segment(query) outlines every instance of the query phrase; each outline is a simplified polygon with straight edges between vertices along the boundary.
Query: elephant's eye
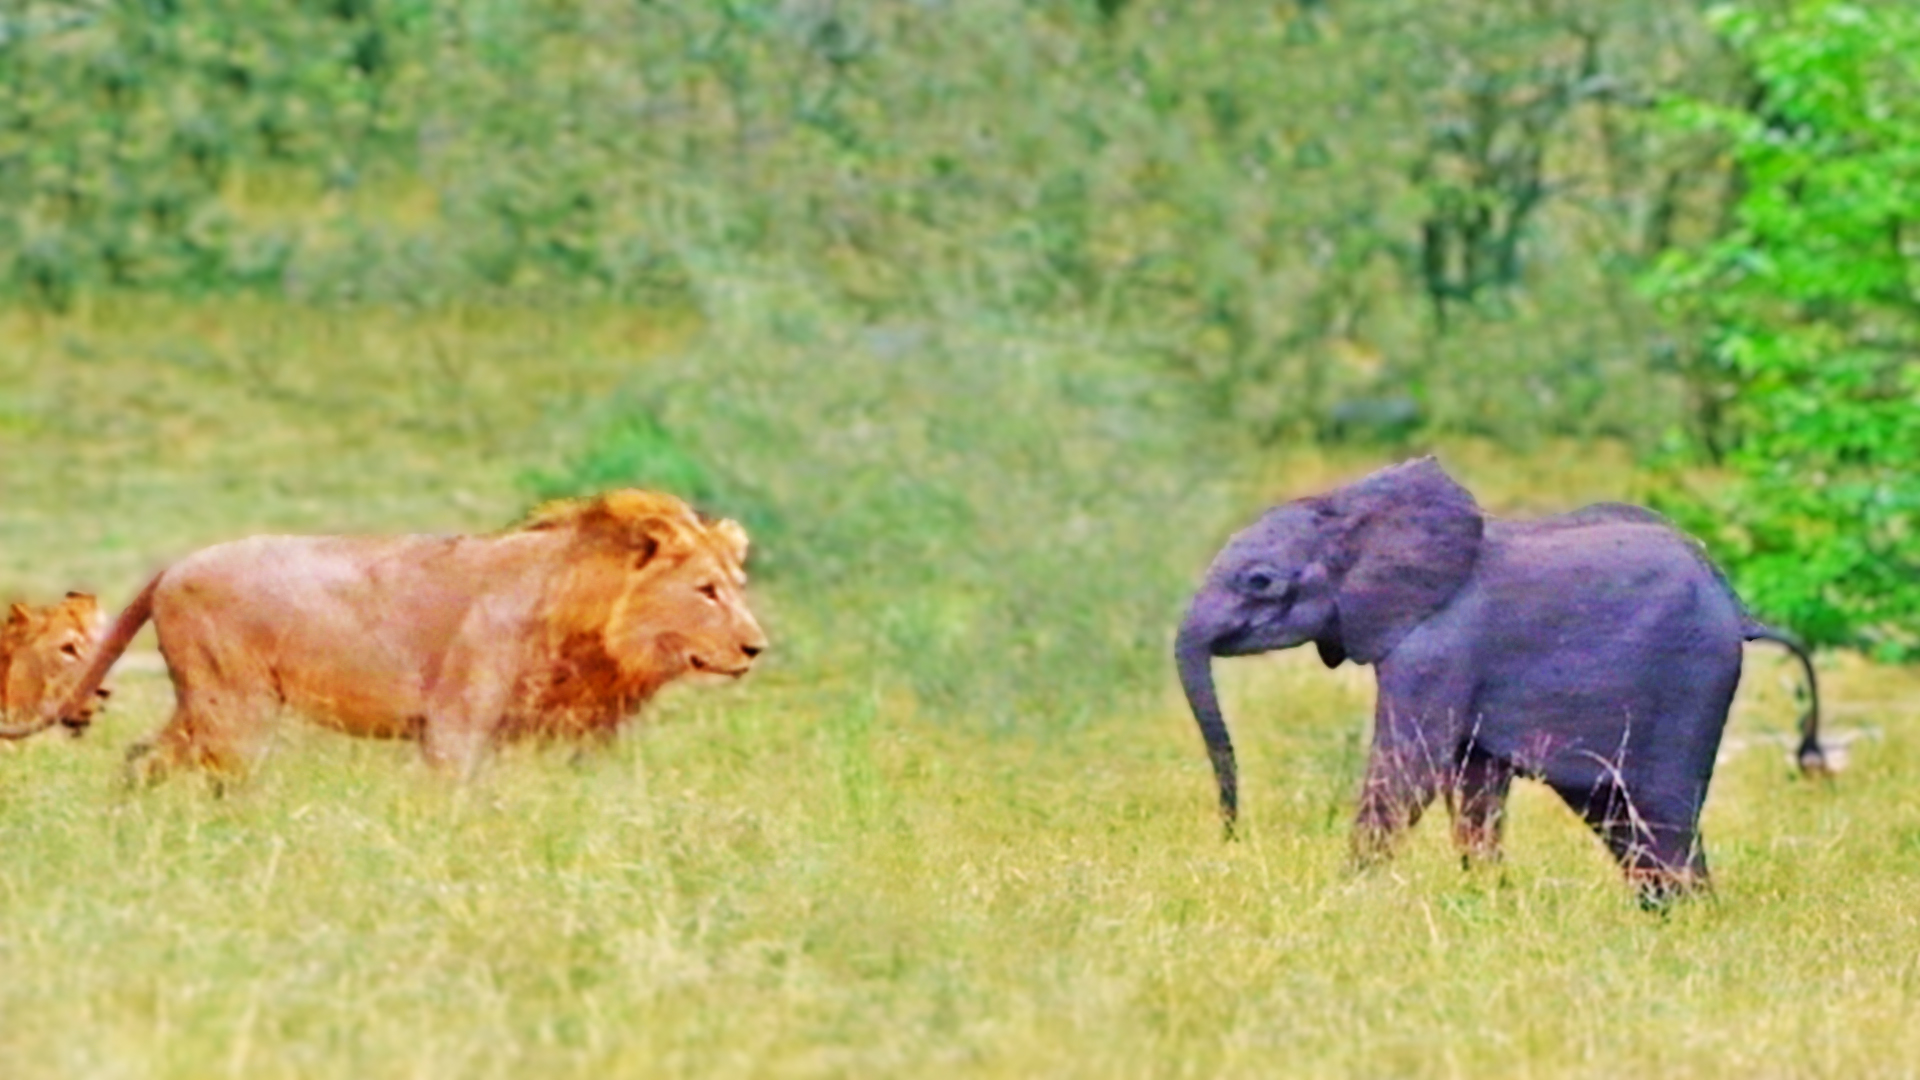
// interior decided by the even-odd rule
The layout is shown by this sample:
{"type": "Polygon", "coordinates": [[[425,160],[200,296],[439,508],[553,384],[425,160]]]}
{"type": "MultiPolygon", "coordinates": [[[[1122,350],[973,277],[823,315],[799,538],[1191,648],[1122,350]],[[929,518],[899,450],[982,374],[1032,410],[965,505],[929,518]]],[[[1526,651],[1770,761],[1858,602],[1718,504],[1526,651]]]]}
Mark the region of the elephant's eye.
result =
{"type": "Polygon", "coordinates": [[[1248,572],[1242,579],[1242,589],[1248,594],[1264,598],[1276,597],[1289,591],[1289,582],[1273,571],[1265,569],[1257,569],[1248,572]]]}

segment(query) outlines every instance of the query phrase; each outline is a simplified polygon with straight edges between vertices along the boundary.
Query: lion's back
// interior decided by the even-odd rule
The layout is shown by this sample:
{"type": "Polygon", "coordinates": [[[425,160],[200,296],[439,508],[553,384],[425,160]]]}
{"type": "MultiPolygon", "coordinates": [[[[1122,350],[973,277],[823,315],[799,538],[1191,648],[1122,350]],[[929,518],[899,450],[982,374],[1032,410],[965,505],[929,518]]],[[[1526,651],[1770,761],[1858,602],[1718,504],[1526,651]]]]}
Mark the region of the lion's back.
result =
{"type": "Polygon", "coordinates": [[[155,594],[153,615],[164,653],[189,681],[257,682],[311,717],[363,734],[398,723],[418,708],[445,651],[471,618],[502,610],[525,611],[537,589],[537,569],[524,560],[501,559],[498,539],[460,537],[257,536],[209,547],[181,561],[165,573],[155,594]]]}
{"type": "Polygon", "coordinates": [[[247,607],[288,607],[307,612],[343,603],[359,606],[386,604],[409,591],[457,586],[469,591],[488,588],[500,574],[491,572],[480,550],[486,542],[465,537],[411,536],[319,536],[261,535],[211,546],[182,559],[165,573],[155,604],[192,598],[222,597],[245,602],[247,607]]]}

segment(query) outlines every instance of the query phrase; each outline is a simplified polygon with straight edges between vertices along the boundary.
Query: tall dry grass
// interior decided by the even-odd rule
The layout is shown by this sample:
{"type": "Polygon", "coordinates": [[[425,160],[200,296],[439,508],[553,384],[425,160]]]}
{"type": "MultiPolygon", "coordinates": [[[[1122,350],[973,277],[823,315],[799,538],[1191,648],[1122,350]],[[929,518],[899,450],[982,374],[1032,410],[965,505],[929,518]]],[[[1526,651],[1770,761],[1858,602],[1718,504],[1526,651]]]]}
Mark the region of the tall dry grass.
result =
{"type": "MultiPolygon", "coordinates": [[[[1386,870],[1351,877],[1342,859],[1372,693],[1366,673],[1292,655],[1222,664],[1223,688],[1243,753],[1246,838],[1220,843],[1206,762],[1160,656],[1179,594],[1219,537],[1268,499],[1331,484],[1371,464],[1365,456],[1169,444],[1133,426],[1156,406],[1071,336],[972,343],[978,328],[929,331],[906,374],[827,318],[809,335],[770,326],[790,305],[752,302],[765,315],[698,332],[610,311],[315,312],[268,305],[142,306],[10,322],[0,365],[0,592],[44,592],[90,582],[119,602],[159,560],[231,535],[270,529],[478,529],[504,524],[542,485],[575,480],[622,437],[607,400],[648,408],[724,499],[764,514],[768,560],[755,594],[777,639],[764,669],[740,686],[671,691],[609,755],[507,752],[469,789],[428,776],[409,747],[351,742],[291,725],[259,776],[224,799],[189,779],[136,795],[113,786],[121,750],[165,717],[167,684],[138,652],[109,717],[89,737],[0,748],[0,1075],[30,1076],[1019,1075],[1905,1075],[1920,1052],[1911,1018],[1920,941],[1910,893],[1920,857],[1913,674],[1833,656],[1821,669],[1836,730],[1853,736],[1850,768],[1832,786],[1796,780],[1787,757],[1792,669],[1756,646],[1705,820],[1718,893],[1660,918],[1639,913],[1594,839],[1537,788],[1518,791],[1503,870],[1466,876],[1431,822],[1386,870]],[[1073,560],[1043,549],[1075,522],[1048,499],[1104,478],[1086,516],[1125,535],[1089,534],[1073,560]],[[876,477],[886,464],[954,512],[933,532],[876,477]],[[780,416],[841,424],[813,443],[762,424],[780,416]],[[692,386],[696,373],[718,386],[776,386],[767,403],[692,386]],[[1077,634],[1110,686],[1071,669],[1077,634]],[[808,564],[835,545],[860,545],[839,569],[808,564]],[[1032,634],[1029,649],[995,651],[1006,627],[1032,634]],[[866,543],[904,565],[862,567],[866,543]],[[1040,551],[999,533],[1023,522],[1040,551]],[[1068,449],[1021,467],[1029,447],[1068,449]]],[[[1531,458],[1455,443],[1440,452],[1498,511],[1531,511],[1632,492],[1633,471],[1613,450],[1547,445],[1531,458]]]]}

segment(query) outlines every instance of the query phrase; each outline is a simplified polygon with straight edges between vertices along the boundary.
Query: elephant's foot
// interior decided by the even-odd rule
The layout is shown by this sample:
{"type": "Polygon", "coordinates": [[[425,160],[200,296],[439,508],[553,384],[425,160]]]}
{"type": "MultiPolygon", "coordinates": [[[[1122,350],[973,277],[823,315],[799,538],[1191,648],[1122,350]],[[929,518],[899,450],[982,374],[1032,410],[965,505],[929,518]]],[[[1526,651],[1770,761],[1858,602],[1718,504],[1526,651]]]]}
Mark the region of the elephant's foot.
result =
{"type": "Polygon", "coordinates": [[[1374,820],[1364,816],[1355,824],[1351,837],[1348,865],[1351,872],[1361,872],[1391,860],[1398,845],[1399,837],[1411,826],[1404,817],[1397,820],[1374,820]]]}
{"type": "Polygon", "coordinates": [[[1497,867],[1503,862],[1502,837],[1502,822],[1497,812],[1487,816],[1476,816],[1463,813],[1454,820],[1453,838],[1456,849],[1460,854],[1463,869],[1472,870],[1478,867],[1497,867]]]}
{"type": "Polygon", "coordinates": [[[1669,909],[1676,901],[1710,895],[1712,891],[1710,881],[1704,871],[1658,867],[1631,867],[1626,870],[1626,879],[1633,889],[1641,909],[1651,912],[1663,912],[1669,909]]]}

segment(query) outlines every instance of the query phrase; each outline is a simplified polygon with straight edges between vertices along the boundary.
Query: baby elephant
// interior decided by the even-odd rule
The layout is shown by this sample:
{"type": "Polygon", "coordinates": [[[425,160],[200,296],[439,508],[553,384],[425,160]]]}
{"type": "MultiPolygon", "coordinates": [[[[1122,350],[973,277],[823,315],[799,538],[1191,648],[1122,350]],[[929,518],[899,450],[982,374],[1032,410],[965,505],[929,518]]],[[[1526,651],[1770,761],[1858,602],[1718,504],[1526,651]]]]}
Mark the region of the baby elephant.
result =
{"type": "Polygon", "coordinates": [[[1490,520],[1431,457],[1388,468],[1329,494],[1280,505],[1231,540],[1215,559],[1180,629],[1174,651],[1183,687],[1210,754],[1229,833],[1237,812],[1235,759],[1212,679],[1211,660],[1314,643],[1329,668],[1346,661],[1376,665],[1378,691],[1374,735],[1353,837],[1354,859],[1363,865],[1383,857],[1437,796],[1445,795],[1464,857],[1497,859],[1504,799],[1515,774],[1542,779],[1591,825],[1648,902],[1707,883],[1707,866],[1697,826],[1748,639],[1786,643],[1804,665],[1814,703],[1803,721],[1802,769],[1823,769],[1812,664],[1792,638],[1754,622],[1698,546],[1654,512],[1613,503],[1529,522],[1490,520]]]}

